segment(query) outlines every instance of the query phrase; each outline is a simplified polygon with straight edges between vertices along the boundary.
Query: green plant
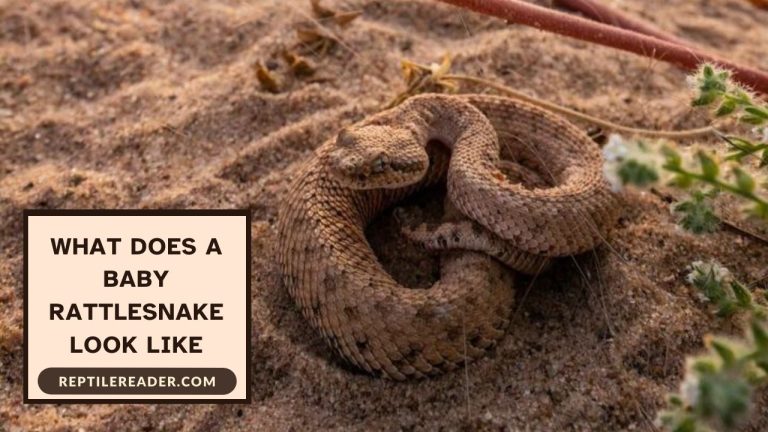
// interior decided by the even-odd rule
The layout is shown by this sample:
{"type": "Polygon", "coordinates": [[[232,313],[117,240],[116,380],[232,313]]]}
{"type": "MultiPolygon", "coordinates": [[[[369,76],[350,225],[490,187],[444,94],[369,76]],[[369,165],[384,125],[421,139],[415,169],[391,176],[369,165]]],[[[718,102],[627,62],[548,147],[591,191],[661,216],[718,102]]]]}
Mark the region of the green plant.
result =
{"type": "Polygon", "coordinates": [[[712,106],[715,117],[735,116],[740,123],[753,126],[756,140],[740,137],[721,135],[722,139],[728,144],[731,152],[726,159],[741,162],[744,158],[754,155],[760,157],[760,167],[768,166],[768,105],[759,103],[749,91],[732,81],[730,70],[721,69],[709,64],[704,64],[689,79],[691,86],[697,94],[692,103],[693,106],[712,106]]]}
{"type": "Polygon", "coordinates": [[[731,71],[704,63],[689,79],[690,84],[698,94],[692,103],[695,106],[709,106],[716,105],[714,112],[716,116],[721,117],[740,113],[739,122],[759,126],[768,124],[768,106],[762,105],[757,102],[752,94],[741,86],[731,80],[731,71]]]}
{"type": "Polygon", "coordinates": [[[728,317],[740,312],[745,313],[751,313],[753,317],[763,320],[768,318],[768,308],[756,302],[750,290],[741,283],[733,278],[728,269],[713,261],[708,262],[696,261],[691,264],[691,271],[686,279],[697,289],[704,299],[714,305],[719,316],[728,317]]]}
{"type": "Polygon", "coordinates": [[[722,139],[727,142],[731,149],[731,153],[728,155],[727,160],[733,160],[737,162],[742,162],[743,159],[749,156],[761,154],[759,166],[761,168],[768,166],[768,128],[762,128],[763,134],[762,141],[765,142],[756,143],[747,139],[739,137],[721,135],[722,139]]]}
{"type": "Polygon", "coordinates": [[[697,151],[695,155],[695,162],[687,167],[682,155],[672,146],[664,146],[661,150],[665,158],[662,168],[673,174],[671,181],[674,185],[685,189],[697,184],[711,187],[717,190],[728,192],[751,203],[750,212],[761,219],[768,220],[768,199],[763,196],[766,188],[763,184],[760,191],[755,177],[740,166],[731,164],[728,175],[724,175],[723,163],[717,160],[715,156],[702,150],[697,151]]]}
{"type": "Polygon", "coordinates": [[[685,229],[696,234],[709,233],[717,231],[721,222],[714,212],[712,200],[717,194],[717,190],[713,190],[706,192],[698,190],[692,192],[690,198],[675,204],[672,208],[674,212],[680,216],[678,223],[685,229]]]}
{"type": "MultiPolygon", "coordinates": [[[[626,141],[619,136],[612,136],[603,151],[605,160],[605,175],[617,190],[624,185],[649,186],[661,182],[691,191],[691,197],[674,206],[674,211],[681,215],[680,222],[684,228],[695,233],[714,232],[718,224],[711,203],[713,197],[721,191],[738,197],[748,204],[747,210],[750,214],[768,222],[768,186],[750,171],[750,167],[746,160],[751,155],[760,155],[760,168],[768,164],[768,143],[754,141],[745,137],[719,135],[729,144],[730,153],[722,159],[715,154],[704,150],[695,151],[691,157],[669,142],[626,141]]],[[[750,93],[731,80],[729,71],[705,64],[688,79],[695,93],[692,104],[696,106],[712,106],[716,117],[734,116],[740,123],[751,125],[762,141],[768,141],[768,106],[760,105],[750,93]]]]}
{"type": "Polygon", "coordinates": [[[688,359],[685,377],[678,393],[668,396],[668,408],[660,412],[658,419],[659,423],[668,430],[675,432],[688,432],[721,430],[728,431],[735,430],[748,419],[752,406],[752,396],[756,388],[768,382],[768,333],[763,322],[753,319],[748,337],[738,340],[723,338],[707,338],[706,343],[710,353],[688,359]]]}
{"type": "MultiPolygon", "coordinates": [[[[752,214],[768,221],[768,200],[765,196],[765,185],[759,183],[754,176],[736,162],[718,160],[716,156],[703,150],[696,151],[694,158],[684,158],[682,153],[671,143],[661,143],[649,144],[643,141],[624,141],[621,137],[613,135],[603,151],[605,161],[604,170],[607,178],[617,190],[628,184],[643,187],[660,182],[667,183],[682,189],[707,188],[709,192],[699,192],[704,195],[693,198],[695,204],[703,204],[706,197],[712,198],[714,191],[723,191],[739,197],[752,205],[748,208],[752,214]]],[[[687,205],[677,207],[678,211],[685,212],[701,210],[700,206],[687,205]]],[[[707,229],[694,231],[709,232],[707,229]]]]}
{"type": "Polygon", "coordinates": [[[687,279],[698,291],[702,299],[713,304],[718,316],[729,317],[738,313],[750,314],[751,320],[748,335],[740,339],[717,337],[707,337],[704,341],[710,353],[687,359],[685,376],[678,393],[670,394],[667,399],[668,407],[659,413],[658,422],[668,430],[675,432],[687,432],[723,430],[728,431],[736,429],[749,418],[752,404],[752,396],[756,388],[768,382],[768,331],[765,326],[765,320],[768,315],[768,308],[756,302],[750,290],[734,278],[728,269],[713,261],[707,262],[693,262],[687,279]]]}

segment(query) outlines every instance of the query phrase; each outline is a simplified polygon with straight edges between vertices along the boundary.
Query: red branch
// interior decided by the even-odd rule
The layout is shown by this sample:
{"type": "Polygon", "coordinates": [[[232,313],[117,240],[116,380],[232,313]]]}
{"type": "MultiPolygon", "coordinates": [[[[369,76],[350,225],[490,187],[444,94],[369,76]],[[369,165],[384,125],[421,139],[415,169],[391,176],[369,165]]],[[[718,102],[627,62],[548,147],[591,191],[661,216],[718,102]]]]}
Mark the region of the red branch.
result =
{"type": "Polygon", "coordinates": [[[688,71],[695,71],[701,63],[710,62],[731,69],[735,80],[763,94],[768,94],[768,73],[757,69],[739,65],[692,48],[685,47],[674,43],[587,19],[552,10],[518,0],[441,0],[441,1],[504,19],[508,21],[611,47],[674,64],[688,71]]]}
{"type": "Polygon", "coordinates": [[[605,5],[598,1],[592,0],[554,0],[554,5],[566,8],[580,13],[593,20],[625,29],[637,32],[663,40],[685,46],[690,46],[690,42],[669,33],[661,30],[652,25],[639,20],[625,13],[605,5]]]}

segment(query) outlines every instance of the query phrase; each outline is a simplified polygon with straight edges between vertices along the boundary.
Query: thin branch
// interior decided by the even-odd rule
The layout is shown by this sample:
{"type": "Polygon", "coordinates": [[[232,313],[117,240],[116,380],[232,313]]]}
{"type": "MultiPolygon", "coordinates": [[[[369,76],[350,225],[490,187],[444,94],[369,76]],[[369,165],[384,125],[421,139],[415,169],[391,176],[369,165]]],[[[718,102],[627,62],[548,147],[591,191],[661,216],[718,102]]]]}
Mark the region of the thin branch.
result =
{"type": "Polygon", "coordinates": [[[713,178],[701,173],[686,170],[685,168],[667,165],[663,168],[673,173],[683,175],[726,191],[734,195],[756,203],[756,204],[768,206],[768,201],[764,200],[754,192],[749,192],[744,190],[737,185],[730,184],[718,178],[713,178]]]}
{"type": "MultiPolygon", "coordinates": [[[[765,237],[751,230],[746,229],[738,225],[737,223],[721,214],[717,214],[716,216],[724,226],[738,234],[740,234],[766,244],[768,245],[768,238],[765,237]]],[[[668,193],[664,193],[652,187],[649,192],[666,202],[674,201],[674,197],[668,193]]],[[[767,271],[765,277],[758,279],[747,286],[750,287],[760,282],[764,279],[768,278],[768,273],[767,271]]]]}
{"type": "Polygon", "coordinates": [[[527,95],[510,87],[477,77],[459,74],[448,74],[443,76],[444,79],[460,80],[482,85],[496,90],[506,95],[532,104],[556,113],[587,122],[610,130],[639,135],[652,136],[663,138],[678,139],[692,138],[714,134],[716,129],[711,126],[693,129],[675,131],[646,129],[630,127],[617,124],[588,114],[582,113],[560,105],[541,99],[527,95]]]}
{"type": "Polygon", "coordinates": [[[455,81],[461,81],[493,89],[509,97],[521,100],[553,112],[594,124],[607,129],[637,135],[642,135],[678,139],[692,138],[715,133],[716,129],[711,126],[695,129],[671,131],[665,130],[654,130],[630,127],[617,124],[597,117],[582,113],[548,101],[531,96],[505,85],[471,75],[455,74],[450,74],[451,60],[450,56],[445,56],[440,65],[427,66],[403,59],[401,63],[408,88],[396,96],[387,104],[386,109],[395,106],[411,96],[428,91],[447,92],[451,93],[460,90],[455,81]]]}
{"type": "Polygon", "coordinates": [[[745,236],[761,242],[768,245],[768,239],[765,237],[751,230],[746,229],[740,226],[736,223],[729,219],[719,216],[718,217],[723,225],[724,225],[733,231],[745,236]]]}
{"type": "Polygon", "coordinates": [[[690,42],[657,28],[650,24],[642,21],[618,10],[605,5],[597,0],[554,0],[554,5],[578,12],[595,21],[629,30],[659,39],[678,44],[682,46],[691,47],[690,42]]]}
{"type": "Polygon", "coordinates": [[[715,63],[732,70],[735,80],[764,94],[768,94],[768,73],[725,60],[692,48],[687,48],[671,42],[608,25],[516,0],[440,0],[440,1],[504,19],[510,22],[534,27],[543,30],[611,47],[674,64],[688,71],[695,71],[702,62],[715,63]]]}

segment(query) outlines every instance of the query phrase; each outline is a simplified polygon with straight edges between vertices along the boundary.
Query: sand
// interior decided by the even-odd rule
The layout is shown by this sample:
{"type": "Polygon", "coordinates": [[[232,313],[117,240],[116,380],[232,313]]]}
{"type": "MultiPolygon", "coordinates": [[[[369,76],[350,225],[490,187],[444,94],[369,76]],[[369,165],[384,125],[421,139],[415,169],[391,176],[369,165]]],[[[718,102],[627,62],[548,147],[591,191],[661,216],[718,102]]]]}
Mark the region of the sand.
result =
{"type": "MultiPolygon", "coordinates": [[[[403,384],[375,379],[344,367],[298,314],[279,282],[273,256],[277,203],[299,166],[336,130],[377,110],[403,88],[399,67],[401,57],[429,64],[449,52],[455,57],[453,70],[489,78],[580,111],[632,126],[675,129],[703,126],[708,116],[689,107],[684,73],[669,65],[491,19],[431,1],[366,1],[327,2],[328,6],[364,11],[342,34],[344,42],[323,56],[308,55],[318,70],[312,78],[294,78],[278,53],[297,41],[292,25],[311,16],[305,1],[54,1],[4,0],[0,8],[0,431],[53,430],[116,430],[159,431],[354,429],[368,430],[654,430],[652,422],[668,391],[676,389],[683,373],[685,356],[702,351],[705,333],[740,333],[732,322],[714,318],[683,279],[689,262],[715,258],[747,284],[766,276],[767,245],[730,229],[697,237],[678,229],[666,201],[649,192],[626,191],[624,213],[609,242],[592,253],[557,261],[549,274],[517,280],[517,303],[508,336],[489,356],[464,370],[433,379],[403,384]],[[253,402],[248,405],[22,405],[22,217],[23,208],[249,208],[253,214],[253,402]],[[256,79],[255,64],[267,64],[282,83],[279,93],[264,92],[256,79]]],[[[659,2],[621,0],[607,2],[738,62],[768,70],[768,14],[741,0],[670,0],[659,2]]],[[[405,244],[387,214],[369,230],[374,250],[399,279],[427,285],[436,272],[437,259],[405,244]]],[[[746,430],[768,430],[768,391],[756,394],[756,414],[746,430]]]]}

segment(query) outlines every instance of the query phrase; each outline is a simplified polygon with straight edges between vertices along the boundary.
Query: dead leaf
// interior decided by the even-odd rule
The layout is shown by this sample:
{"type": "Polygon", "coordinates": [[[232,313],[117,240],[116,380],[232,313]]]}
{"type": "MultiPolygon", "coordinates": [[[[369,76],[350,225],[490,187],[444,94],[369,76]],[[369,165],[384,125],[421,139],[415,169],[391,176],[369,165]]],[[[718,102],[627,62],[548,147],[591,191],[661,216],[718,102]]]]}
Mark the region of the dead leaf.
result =
{"type": "Polygon", "coordinates": [[[316,69],[307,59],[291,51],[285,50],[282,54],[284,59],[289,65],[295,76],[310,76],[315,73],[316,69]]]}
{"type": "Polygon", "coordinates": [[[256,74],[257,78],[260,83],[262,88],[270,92],[275,93],[279,92],[279,84],[277,80],[271,72],[265,67],[261,63],[257,63],[256,68],[256,74]]]}

